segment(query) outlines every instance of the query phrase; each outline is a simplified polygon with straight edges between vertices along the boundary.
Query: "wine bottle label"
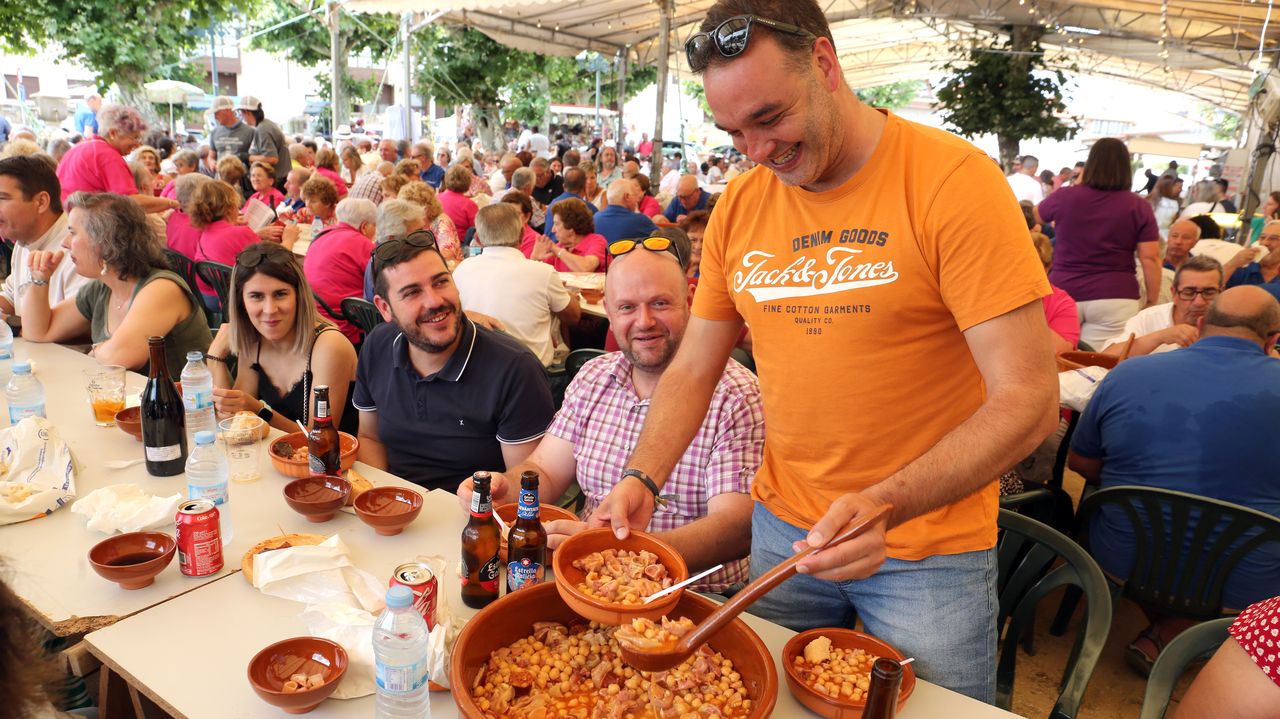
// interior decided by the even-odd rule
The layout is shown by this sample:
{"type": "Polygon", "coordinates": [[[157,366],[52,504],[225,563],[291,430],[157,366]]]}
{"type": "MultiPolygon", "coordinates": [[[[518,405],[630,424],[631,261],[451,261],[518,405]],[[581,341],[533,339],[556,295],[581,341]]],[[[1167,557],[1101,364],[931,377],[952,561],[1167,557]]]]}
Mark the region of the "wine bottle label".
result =
{"type": "Polygon", "coordinates": [[[525,489],[521,488],[520,497],[517,509],[517,518],[522,519],[530,519],[535,520],[539,518],[539,511],[540,507],[539,503],[538,492],[536,489],[525,489]]]}
{"type": "Polygon", "coordinates": [[[528,557],[524,557],[517,561],[509,562],[507,569],[507,592],[512,592],[541,583],[544,578],[545,569],[542,564],[534,562],[528,557]]]}
{"type": "Polygon", "coordinates": [[[179,459],[181,456],[181,446],[176,444],[167,446],[147,446],[144,448],[146,461],[155,462],[161,462],[179,459]]]}

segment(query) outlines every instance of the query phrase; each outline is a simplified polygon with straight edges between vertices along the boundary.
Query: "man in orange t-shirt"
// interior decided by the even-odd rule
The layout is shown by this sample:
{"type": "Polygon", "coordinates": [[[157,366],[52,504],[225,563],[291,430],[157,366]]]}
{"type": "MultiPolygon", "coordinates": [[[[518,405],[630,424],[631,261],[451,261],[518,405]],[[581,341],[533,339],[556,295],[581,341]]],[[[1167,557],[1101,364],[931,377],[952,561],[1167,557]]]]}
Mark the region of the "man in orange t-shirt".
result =
{"type": "Polygon", "coordinates": [[[888,524],[803,560],[797,575],[754,605],[752,611],[796,629],[851,624],[857,611],[870,631],[917,659],[916,670],[925,678],[979,699],[994,700],[997,476],[1030,452],[1057,423],[1053,354],[1040,300],[1051,291],[1014,198],[998,167],[967,141],[862,105],[845,83],[825,18],[815,0],[719,0],[686,48],[692,67],[705,71],[704,88],[716,122],[758,166],[729,183],[705,233],[699,288],[684,343],[657,388],[643,433],[620,481],[590,520],[619,534],[648,525],[662,484],[704,417],[708,399],[745,322],[750,325],[765,409],[765,455],[753,486],[752,577],[756,577],[799,550],[825,545],[843,526],[891,503],[888,524]]]}

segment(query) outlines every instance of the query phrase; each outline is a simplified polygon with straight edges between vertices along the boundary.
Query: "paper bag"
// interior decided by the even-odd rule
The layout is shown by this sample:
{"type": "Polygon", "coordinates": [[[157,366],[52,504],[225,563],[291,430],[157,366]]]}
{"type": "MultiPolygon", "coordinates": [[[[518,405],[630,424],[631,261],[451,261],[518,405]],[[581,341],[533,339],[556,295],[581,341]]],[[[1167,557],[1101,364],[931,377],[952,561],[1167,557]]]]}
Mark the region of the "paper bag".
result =
{"type": "Polygon", "coordinates": [[[0,431],[0,525],[20,522],[48,515],[76,497],[74,460],[69,448],[53,425],[44,418],[30,417],[9,428],[0,431]]]}

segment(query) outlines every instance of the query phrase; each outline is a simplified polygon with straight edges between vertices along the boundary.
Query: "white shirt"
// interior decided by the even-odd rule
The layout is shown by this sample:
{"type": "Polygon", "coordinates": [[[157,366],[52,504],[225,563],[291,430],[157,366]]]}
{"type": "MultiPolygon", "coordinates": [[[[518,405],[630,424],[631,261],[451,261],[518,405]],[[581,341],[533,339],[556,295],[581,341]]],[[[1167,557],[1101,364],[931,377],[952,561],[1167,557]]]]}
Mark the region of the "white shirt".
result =
{"type": "Polygon", "coordinates": [[[504,194],[508,184],[507,180],[501,169],[497,169],[489,176],[488,181],[492,197],[498,197],[504,194]]]}
{"type": "MultiPolygon", "coordinates": [[[[62,248],[62,243],[67,234],[67,214],[63,213],[53,225],[36,241],[27,245],[15,242],[11,263],[11,272],[0,287],[0,294],[14,305],[14,315],[22,316],[22,299],[31,282],[31,277],[28,262],[31,253],[39,250],[56,251],[62,248]]],[[[74,297],[89,280],[77,273],[70,257],[66,255],[49,280],[48,295],[50,308],[69,297],[74,297]]]]}
{"type": "Polygon", "coordinates": [[[528,142],[528,148],[535,156],[550,159],[555,156],[551,149],[551,144],[549,138],[545,135],[541,133],[534,133],[530,135],[528,142]]]}
{"type": "Polygon", "coordinates": [[[495,317],[504,323],[507,332],[533,351],[545,367],[553,361],[552,320],[554,313],[563,311],[570,302],[569,294],[555,269],[547,263],[529,260],[516,247],[485,247],[481,255],[464,260],[455,268],[453,278],[459,290],[464,310],[480,312],[495,317]]]}
{"type": "MultiPolygon", "coordinates": [[[[1173,302],[1153,306],[1141,311],[1127,321],[1121,333],[1105,343],[1103,349],[1109,346],[1126,342],[1131,334],[1140,337],[1169,328],[1173,326],[1173,302]]],[[[1180,348],[1179,344],[1162,344],[1152,351],[1152,354],[1171,351],[1180,348]]]]}
{"type": "Polygon", "coordinates": [[[675,194],[681,175],[678,169],[672,169],[665,174],[660,181],[659,188],[659,193],[675,194]]]}
{"type": "Polygon", "coordinates": [[[1017,172],[1006,178],[1018,201],[1030,201],[1036,206],[1044,200],[1043,185],[1039,180],[1023,173],[1017,172]]]}

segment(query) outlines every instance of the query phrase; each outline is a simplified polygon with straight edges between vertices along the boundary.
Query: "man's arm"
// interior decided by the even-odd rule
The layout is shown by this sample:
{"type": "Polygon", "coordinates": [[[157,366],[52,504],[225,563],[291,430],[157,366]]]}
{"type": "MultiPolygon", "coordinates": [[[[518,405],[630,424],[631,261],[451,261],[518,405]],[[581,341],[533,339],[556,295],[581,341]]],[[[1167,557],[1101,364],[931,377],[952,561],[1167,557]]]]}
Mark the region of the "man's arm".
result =
{"type": "MultiPolygon", "coordinates": [[[[864,491],[846,494],[837,499],[797,548],[821,547],[850,521],[869,514],[882,504],[889,503],[895,507],[887,523],[891,527],[975,493],[1030,452],[1057,426],[1058,408],[1053,356],[1039,298],[1014,310],[969,328],[964,334],[987,391],[986,399],[974,414],[942,438],[933,448],[894,474],[864,491]]],[[[884,527],[805,559],[798,570],[829,581],[862,578],[873,574],[884,560],[884,527]]]]}
{"type": "Polygon", "coordinates": [[[360,442],[357,455],[358,459],[364,463],[379,469],[386,470],[388,466],[387,455],[385,447],[380,440],[378,430],[378,415],[376,410],[359,410],[359,420],[358,437],[360,442]]]}
{"type": "Polygon", "coordinates": [[[749,494],[733,492],[713,496],[708,502],[708,515],[676,529],[656,533],[656,536],[671,544],[684,558],[691,573],[723,563],[734,561],[748,555],[751,542],[751,516],[753,509],[753,501],[749,494]]]}
{"type": "Polygon", "coordinates": [[[500,443],[505,466],[510,467],[517,466],[526,461],[538,446],[542,437],[517,444],[500,443]]]}
{"type": "Polygon", "coordinates": [[[1068,467],[1079,474],[1085,479],[1087,484],[1096,486],[1100,485],[1101,471],[1104,461],[1100,458],[1093,458],[1080,455],[1073,450],[1068,453],[1068,467]]]}
{"type": "MultiPolygon", "coordinates": [[[[553,502],[563,495],[576,475],[576,463],[571,442],[547,433],[535,449],[523,462],[508,463],[506,472],[491,472],[493,479],[491,486],[492,501],[496,505],[514,500],[520,474],[526,471],[538,472],[540,479],[539,487],[541,498],[547,502],[553,502]]],[[[460,504],[464,510],[470,507],[472,483],[470,477],[461,483],[457,491],[460,504]]]]}
{"type": "MultiPolygon", "coordinates": [[[[1129,352],[1129,356],[1143,356],[1151,354],[1157,348],[1165,344],[1175,344],[1184,347],[1194,343],[1198,338],[1199,333],[1196,327],[1190,325],[1180,324],[1140,336],[1135,338],[1129,352]]],[[[1107,355],[1118,356],[1123,352],[1127,344],[1128,335],[1123,335],[1120,340],[1106,346],[1102,353],[1107,355]]]]}

